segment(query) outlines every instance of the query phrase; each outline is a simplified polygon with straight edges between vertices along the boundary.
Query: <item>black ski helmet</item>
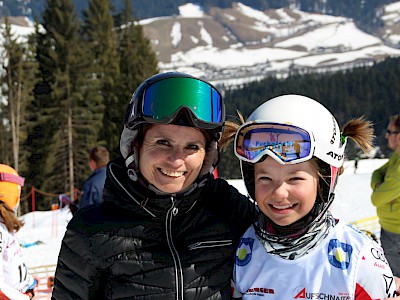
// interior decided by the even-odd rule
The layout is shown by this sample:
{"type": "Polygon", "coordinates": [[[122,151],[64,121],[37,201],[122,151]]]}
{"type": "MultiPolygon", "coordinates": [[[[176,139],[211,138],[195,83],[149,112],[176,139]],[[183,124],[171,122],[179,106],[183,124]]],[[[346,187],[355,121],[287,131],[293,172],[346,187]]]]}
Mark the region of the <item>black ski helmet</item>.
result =
{"type": "Polygon", "coordinates": [[[185,73],[175,72],[168,72],[155,75],[145,80],[136,90],[133,94],[130,102],[127,107],[124,118],[124,128],[121,135],[120,144],[120,151],[125,160],[125,164],[129,170],[129,175],[133,181],[137,179],[139,152],[138,146],[136,142],[139,128],[146,124],[171,124],[187,126],[198,128],[208,133],[211,138],[211,142],[208,147],[206,156],[200,176],[213,171],[219,156],[217,143],[221,136],[225,119],[225,107],[220,92],[212,85],[205,81],[185,73]]]}

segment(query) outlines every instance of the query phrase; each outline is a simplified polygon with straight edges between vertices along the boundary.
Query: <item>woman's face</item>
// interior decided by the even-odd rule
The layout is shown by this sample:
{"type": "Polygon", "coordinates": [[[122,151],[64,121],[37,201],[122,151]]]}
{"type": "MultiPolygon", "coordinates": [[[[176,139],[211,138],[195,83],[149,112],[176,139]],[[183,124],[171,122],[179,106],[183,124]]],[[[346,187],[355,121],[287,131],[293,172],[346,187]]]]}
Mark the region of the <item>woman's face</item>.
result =
{"type": "Polygon", "coordinates": [[[183,191],[195,181],[201,170],[206,153],[205,149],[206,145],[206,139],[203,133],[198,129],[189,127],[174,125],[152,125],[145,133],[143,143],[139,155],[139,168],[141,173],[147,181],[162,191],[168,193],[177,193],[183,191]]]}
{"type": "Polygon", "coordinates": [[[310,161],[292,165],[282,165],[269,157],[262,162],[255,164],[255,195],[257,203],[261,211],[275,223],[281,226],[286,226],[291,224],[300,219],[309,213],[314,205],[317,195],[318,179],[318,175],[317,171],[310,161]]]}

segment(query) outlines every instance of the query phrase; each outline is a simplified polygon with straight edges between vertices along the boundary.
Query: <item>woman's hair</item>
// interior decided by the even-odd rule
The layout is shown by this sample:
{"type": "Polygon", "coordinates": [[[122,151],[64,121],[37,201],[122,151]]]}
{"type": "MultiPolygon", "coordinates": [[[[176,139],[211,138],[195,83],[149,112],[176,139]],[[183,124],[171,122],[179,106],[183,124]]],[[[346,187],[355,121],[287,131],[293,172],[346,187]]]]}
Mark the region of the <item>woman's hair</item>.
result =
{"type": "Polygon", "coordinates": [[[9,208],[9,207],[6,203],[0,202],[0,215],[4,220],[5,225],[7,229],[10,233],[16,232],[25,224],[17,218],[14,212],[15,211],[9,208]]]}

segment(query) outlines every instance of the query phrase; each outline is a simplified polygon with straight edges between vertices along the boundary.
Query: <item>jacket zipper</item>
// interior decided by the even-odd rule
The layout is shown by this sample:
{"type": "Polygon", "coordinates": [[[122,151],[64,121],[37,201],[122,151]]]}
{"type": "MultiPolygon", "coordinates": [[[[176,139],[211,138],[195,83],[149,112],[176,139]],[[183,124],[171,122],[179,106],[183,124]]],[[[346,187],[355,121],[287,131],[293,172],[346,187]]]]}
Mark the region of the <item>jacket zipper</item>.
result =
{"type": "Polygon", "coordinates": [[[233,241],[231,240],[219,240],[217,241],[209,241],[197,242],[192,244],[188,246],[188,250],[193,250],[203,248],[210,248],[227,246],[232,245],[233,241]]]}
{"type": "Polygon", "coordinates": [[[184,293],[183,286],[184,288],[183,280],[183,276],[182,267],[179,255],[175,247],[173,242],[172,231],[172,221],[173,217],[177,215],[179,209],[175,207],[174,199],[175,198],[171,197],[172,206],[167,212],[165,228],[166,228],[166,235],[168,246],[170,250],[174,263],[175,270],[176,292],[176,300],[184,300],[184,293]]]}

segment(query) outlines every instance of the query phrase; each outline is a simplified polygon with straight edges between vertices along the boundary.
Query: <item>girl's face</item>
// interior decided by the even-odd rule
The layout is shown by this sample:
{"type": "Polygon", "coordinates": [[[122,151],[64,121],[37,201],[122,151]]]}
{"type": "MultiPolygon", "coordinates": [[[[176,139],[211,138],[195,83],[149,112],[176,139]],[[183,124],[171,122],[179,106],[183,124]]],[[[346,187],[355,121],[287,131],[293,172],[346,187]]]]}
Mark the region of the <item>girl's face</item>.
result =
{"type": "Polygon", "coordinates": [[[309,213],[313,207],[316,200],[318,184],[318,173],[316,169],[310,161],[292,165],[281,165],[269,156],[262,162],[255,164],[255,195],[256,201],[261,211],[275,223],[281,226],[286,226],[291,224],[300,219],[309,213]]]}
{"type": "Polygon", "coordinates": [[[146,180],[160,190],[167,193],[177,193],[183,191],[193,183],[197,178],[202,167],[205,156],[206,139],[204,135],[200,130],[189,127],[174,125],[153,125],[145,132],[143,143],[139,155],[139,167],[140,171],[146,180]]]}

